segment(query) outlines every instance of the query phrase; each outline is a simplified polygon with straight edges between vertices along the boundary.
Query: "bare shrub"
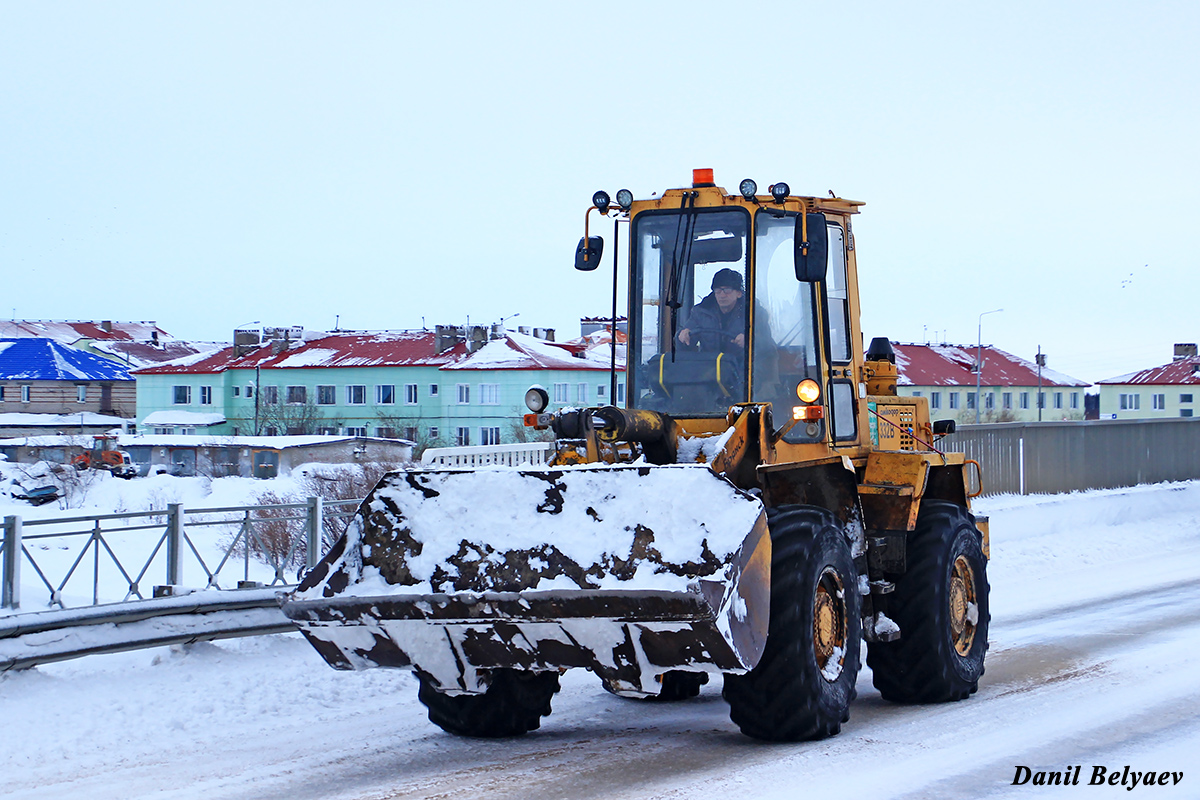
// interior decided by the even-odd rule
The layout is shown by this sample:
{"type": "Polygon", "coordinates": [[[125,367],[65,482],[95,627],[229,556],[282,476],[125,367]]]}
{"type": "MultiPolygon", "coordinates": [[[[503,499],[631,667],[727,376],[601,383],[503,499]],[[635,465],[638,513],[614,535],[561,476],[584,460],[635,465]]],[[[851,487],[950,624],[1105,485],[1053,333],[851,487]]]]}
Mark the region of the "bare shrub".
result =
{"type": "MultiPolygon", "coordinates": [[[[401,468],[400,464],[387,462],[368,462],[363,464],[347,465],[332,465],[327,469],[311,470],[301,484],[306,496],[320,497],[324,502],[351,500],[362,500],[379,482],[384,475],[401,468]]],[[[332,513],[356,511],[355,505],[346,505],[327,510],[322,521],[322,552],[327,551],[346,529],[350,516],[333,517],[332,513]]]]}

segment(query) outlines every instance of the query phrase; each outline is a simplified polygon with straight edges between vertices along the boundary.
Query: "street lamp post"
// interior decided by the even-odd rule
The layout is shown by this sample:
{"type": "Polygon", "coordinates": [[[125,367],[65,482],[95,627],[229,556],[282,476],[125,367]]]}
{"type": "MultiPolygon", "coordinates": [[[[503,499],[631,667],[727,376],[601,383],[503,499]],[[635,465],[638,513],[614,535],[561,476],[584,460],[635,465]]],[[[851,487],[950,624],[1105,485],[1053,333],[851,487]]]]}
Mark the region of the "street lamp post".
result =
{"type": "Polygon", "coordinates": [[[982,317],[988,314],[1003,312],[1003,308],[980,313],[978,320],[977,359],[976,367],[977,379],[975,398],[976,424],[980,424],[980,408],[982,404],[981,398],[982,350],[982,340],[981,336],[982,322],[982,317]]]}

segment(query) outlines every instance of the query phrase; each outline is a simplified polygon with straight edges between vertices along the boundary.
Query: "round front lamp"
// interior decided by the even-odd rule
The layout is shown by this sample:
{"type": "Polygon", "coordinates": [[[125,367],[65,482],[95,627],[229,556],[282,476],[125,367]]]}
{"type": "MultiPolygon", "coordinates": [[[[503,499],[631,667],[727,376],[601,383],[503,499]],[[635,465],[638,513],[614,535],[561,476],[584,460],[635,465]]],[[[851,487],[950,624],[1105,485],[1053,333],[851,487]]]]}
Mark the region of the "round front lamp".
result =
{"type": "Polygon", "coordinates": [[[748,178],[741,181],[739,188],[740,193],[745,200],[752,200],[755,198],[757,191],[757,183],[752,179],[748,178]]]}
{"type": "Polygon", "coordinates": [[[780,182],[772,185],[769,190],[773,200],[777,203],[782,203],[790,194],[790,187],[785,182],[780,182]]]}
{"type": "Polygon", "coordinates": [[[592,200],[592,204],[603,214],[606,214],[611,202],[609,195],[605,191],[601,190],[594,193],[592,200]]]}
{"type": "Polygon", "coordinates": [[[797,397],[803,402],[808,403],[814,403],[820,396],[820,388],[818,383],[811,379],[805,379],[798,384],[796,390],[797,397]]]}
{"type": "Polygon", "coordinates": [[[627,189],[621,189],[616,194],[616,201],[621,210],[626,212],[630,210],[634,199],[631,191],[627,189]]]}
{"type": "Polygon", "coordinates": [[[549,403],[549,397],[547,391],[540,386],[532,386],[526,391],[524,400],[527,407],[533,414],[538,414],[544,411],[547,407],[549,403]]]}

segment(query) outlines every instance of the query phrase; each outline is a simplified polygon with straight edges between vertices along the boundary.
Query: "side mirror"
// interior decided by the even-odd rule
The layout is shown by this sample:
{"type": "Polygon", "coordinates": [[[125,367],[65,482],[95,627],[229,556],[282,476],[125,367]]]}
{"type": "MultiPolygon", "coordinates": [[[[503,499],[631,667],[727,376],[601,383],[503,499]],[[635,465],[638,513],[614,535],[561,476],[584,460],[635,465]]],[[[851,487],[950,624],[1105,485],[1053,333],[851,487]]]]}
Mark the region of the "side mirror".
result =
{"type": "Polygon", "coordinates": [[[808,213],[806,222],[808,241],[803,240],[804,231],[800,216],[796,218],[794,238],[795,254],[795,273],[798,281],[811,283],[823,280],[826,274],[828,257],[828,240],[825,215],[817,213],[808,213]]]}
{"type": "Polygon", "coordinates": [[[956,422],[952,419],[946,419],[944,420],[938,420],[933,422],[933,433],[938,436],[953,434],[956,430],[956,422]]]}
{"type": "Polygon", "coordinates": [[[586,240],[581,237],[575,253],[575,269],[582,271],[591,271],[599,267],[603,251],[603,238],[598,236],[589,236],[586,240]]]}

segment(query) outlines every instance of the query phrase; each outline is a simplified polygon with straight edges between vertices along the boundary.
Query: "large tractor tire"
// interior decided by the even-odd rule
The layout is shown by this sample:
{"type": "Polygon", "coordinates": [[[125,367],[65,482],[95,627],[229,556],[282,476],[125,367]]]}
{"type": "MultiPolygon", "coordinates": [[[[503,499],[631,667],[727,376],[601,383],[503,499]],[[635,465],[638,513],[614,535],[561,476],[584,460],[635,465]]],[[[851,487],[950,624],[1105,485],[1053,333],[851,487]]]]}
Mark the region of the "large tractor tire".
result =
{"type": "MultiPolygon", "coordinates": [[[[708,683],[709,678],[706,673],[671,670],[661,675],[659,694],[636,698],[647,701],[674,702],[689,699],[698,696],[702,686],[708,683]]],[[[628,697],[617,690],[606,680],[601,679],[605,690],[617,696],[628,697]]]]}
{"type": "Polygon", "coordinates": [[[826,509],[807,506],[785,506],[767,510],[772,547],[770,617],[767,642],[761,660],[747,675],[726,675],[723,693],[729,704],[731,720],[748,736],[771,741],[817,740],[838,733],[842,723],[849,719],[849,703],[854,700],[861,641],[860,597],[854,564],[842,524],[826,509]]]}
{"type": "Polygon", "coordinates": [[[425,676],[418,674],[420,685],[418,698],[427,708],[430,721],[450,733],[461,736],[485,738],[498,738],[522,735],[539,727],[541,718],[551,713],[551,698],[560,690],[559,674],[555,672],[532,672],[508,669],[496,669],[491,672],[491,684],[485,694],[451,696],[438,692],[425,676]]]}
{"type": "Polygon", "coordinates": [[[906,573],[895,578],[896,589],[889,597],[888,614],[900,627],[901,637],[898,641],[869,643],[867,659],[875,685],[885,700],[900,703],[931,703],[962,700],[977,690],[988,645],[989,587],[979,531],[966,508],[948,501],[923,500],[915,529],[908,536],[906,573]]]}

